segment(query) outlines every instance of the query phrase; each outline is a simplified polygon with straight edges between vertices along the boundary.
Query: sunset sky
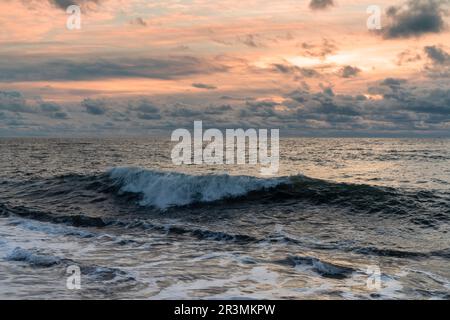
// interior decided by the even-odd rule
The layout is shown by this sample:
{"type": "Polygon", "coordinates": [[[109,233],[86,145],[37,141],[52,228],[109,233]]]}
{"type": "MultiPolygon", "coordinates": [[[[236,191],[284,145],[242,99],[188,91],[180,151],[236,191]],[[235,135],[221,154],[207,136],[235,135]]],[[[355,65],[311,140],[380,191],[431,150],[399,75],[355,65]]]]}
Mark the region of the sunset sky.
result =
{"type": "Polygon", "coordinates": [[[0,136],[26,135],[30,136],[151,134],[181,127],[192,127],[193,120],[203,120],[206,126],[224,128],[280,128],[282,133],[293,135],[336,136],[450,136],[450,61],[449,0],[411,0],[407,1],[363,0],[249,0],[243,1],[223,0],[0,0],[0,136]],[[82,23],[80,30],[68,30],[65,25],[69,15],[65,9],[71,4],[81,5],[82,23]],[[366,22],[370,15],[365,11],[369,5],[377,5],[382,9],[381,30],[368,30],[366,22]]]}

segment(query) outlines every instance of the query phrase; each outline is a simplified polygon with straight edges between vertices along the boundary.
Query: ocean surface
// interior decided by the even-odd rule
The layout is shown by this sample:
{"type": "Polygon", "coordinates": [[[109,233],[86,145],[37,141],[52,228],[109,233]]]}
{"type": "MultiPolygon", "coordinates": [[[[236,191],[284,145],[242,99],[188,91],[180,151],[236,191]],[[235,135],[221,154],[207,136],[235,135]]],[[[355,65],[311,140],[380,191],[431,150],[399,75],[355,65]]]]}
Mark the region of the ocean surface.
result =
{"type": "Polygon", "coordinates": [[[281,164],[278,176],[269,178],[259,176],[259,168],[248,166],[174,166],[170,158],[172,142],[156,138],[86,139],[1,139],[0,145],[0,298],[5,299],[263,299],[450,299],[450,140],[378,139],[329,139],[291,138],[280,141],[281,164]],[[81,290],[69,290],[66,286],[68,266],[78,266],[81,271],[81,290]]]}

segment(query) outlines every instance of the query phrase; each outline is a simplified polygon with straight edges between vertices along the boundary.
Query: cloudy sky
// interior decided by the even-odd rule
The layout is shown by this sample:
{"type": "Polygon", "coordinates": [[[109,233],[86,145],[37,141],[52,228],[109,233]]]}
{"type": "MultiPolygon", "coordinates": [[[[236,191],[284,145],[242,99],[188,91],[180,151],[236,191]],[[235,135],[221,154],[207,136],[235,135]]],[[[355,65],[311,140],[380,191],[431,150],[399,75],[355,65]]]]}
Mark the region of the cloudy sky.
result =
{"type": "Polygon", "coordinates": [[[204,126],[223,128],[280,128],[283,134],[323,136],[450,136],[450,0],[245,0],[0,0],[0,136],[125,135],[155,134],[183,127],[191,128],[194,120],[203,120],[204,126]],[[82,13],[81,30],[66,29],[67,14],[65,9],[72,4],[80,5],[82,13]],[[366,23],[370,15],[366,10],[371,4],[381,7],[381,30],[369,30],[366,23]]]}

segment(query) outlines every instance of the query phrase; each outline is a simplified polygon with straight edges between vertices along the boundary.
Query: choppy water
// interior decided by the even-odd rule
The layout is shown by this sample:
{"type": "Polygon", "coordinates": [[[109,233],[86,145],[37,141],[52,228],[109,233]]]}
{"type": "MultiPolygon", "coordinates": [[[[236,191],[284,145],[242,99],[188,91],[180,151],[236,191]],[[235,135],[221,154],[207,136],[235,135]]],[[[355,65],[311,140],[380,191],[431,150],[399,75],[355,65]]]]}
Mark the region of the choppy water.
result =
{"type": "Polygon", "coordinates": [[[174,166],[170,159],[171,143],[161,139],[0,139],[0,298],[149,298],[153,299],[194,298],[256,298],[309,299],[389,298],[450,299],[450,140],[342,139],[311,139],[293,138],[280,141],[281,163],[279,177],[260,178],[258,169],[245,166],[174,166]],[[82,270],[81,291],[71,291],[66,288],[66,267],[77,264],[82,270]],[[368,269],[380,268],[381,288],[367,286],[368,269]]]}

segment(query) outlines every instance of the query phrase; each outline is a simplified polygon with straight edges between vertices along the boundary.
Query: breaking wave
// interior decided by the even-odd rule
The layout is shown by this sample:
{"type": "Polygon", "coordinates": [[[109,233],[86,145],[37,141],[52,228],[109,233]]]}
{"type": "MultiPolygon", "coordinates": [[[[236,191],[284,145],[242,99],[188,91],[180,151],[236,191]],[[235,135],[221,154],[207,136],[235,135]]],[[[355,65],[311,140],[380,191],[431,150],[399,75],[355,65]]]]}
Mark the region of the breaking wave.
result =
{"type": "Polygon", "coordinates": [[[232,176],[224,174],[220,175],[189,175],[181,173],[155,171],[136,168],[124,168],[113,168],[109,172],[110,178],[120,185],[120,192],[134,193],[143,195],[139,205],[148,206],[153,206],[161,209],[165,209],[176,206],[183,206],[195,203],[212,202],[229,198],[236,198],[247,194],[252,191],[266,190],[288,182],[286,178],[263,179],[254,177],[244,176],[232,176]]]}
{"type": "MultiPolygon", "coordinates": [[[[9,182],[6,192],[13,198],[19,195],[44,204],[49,204],[48,208],[61,202],[65,204],[64,208],[75,208],[68,217],[59,217],[52,213],[38,212],[14,204],[14,210],[19,216],[28,217],[39,216],[39,220],[46,221],[63,222],[56,219],[69,220],[64,222],[80,227],[89,226],[103,227],[107,221],[101,218],[107,217],[100,212],[110,212],[116,209],[128,211],[131,205],[135,211],[137,206],[146,212],[153,210],[160,211],[175,210],[182,207],[196,207],[206,205],[244,205],[280,203],[298,204],[302,203],[314,206],[329,206],[347,208],[349,213],[382,214],[410,217],[413,223],[422,228],[437,227],[442,223],[450,221],[450,195],[429,190],[417,190],[386,187],[364,184],[343,183],[310,178],[302,175],[285,177],[263,178],[248,176],[235,176],[224,174],[210,174],[198,175],[175,172],[153,170],[141,168],[117,167],[103,173],[84,175],[73,174],[46,178],[17,183],[9,182]],[[87,215],[79,209],[80,205],[90,210],[92,214],[87,215]]],[[[4,201],[0,206],[0,215],[8,215],[4,201]]],[[[61,211],[58,206],[55,211],[61,211]]]]}
{"type": "MultiPolygon", "coordinates": [[[[429,202],[434,203],[437,199],[441,204],[449,202],[447,197],[441,198],[431,191],[408,191],[394,188],[357,184],[340,183],[311,178],[301,175],[287,177],[265,178],[260,178],[248,176],[232,176],[224,174],[194,175],[172,172],[155,171],[138,168],[131,168],[121,167],[112,169],[108,172],[108,176],[116,187],[115,191],[120,195],[129,194],[138,196],[138,204],[142,206],[153,207],[164,210],[173,207],[179,207],[210,202],[263,201],[274,203],[286,200],[306,201],[314,205],[331,205],[351,207],[355,210],[371,213],[380,212],[399,215],[408,215],[413,211],[422,211],[429,207],[429,202]]],[[[443,211],[440,205],[436,219],[448,219],[448,209],[443,211]]],[[[427,218],[434,218],[433,214],[427,218]]]]}

